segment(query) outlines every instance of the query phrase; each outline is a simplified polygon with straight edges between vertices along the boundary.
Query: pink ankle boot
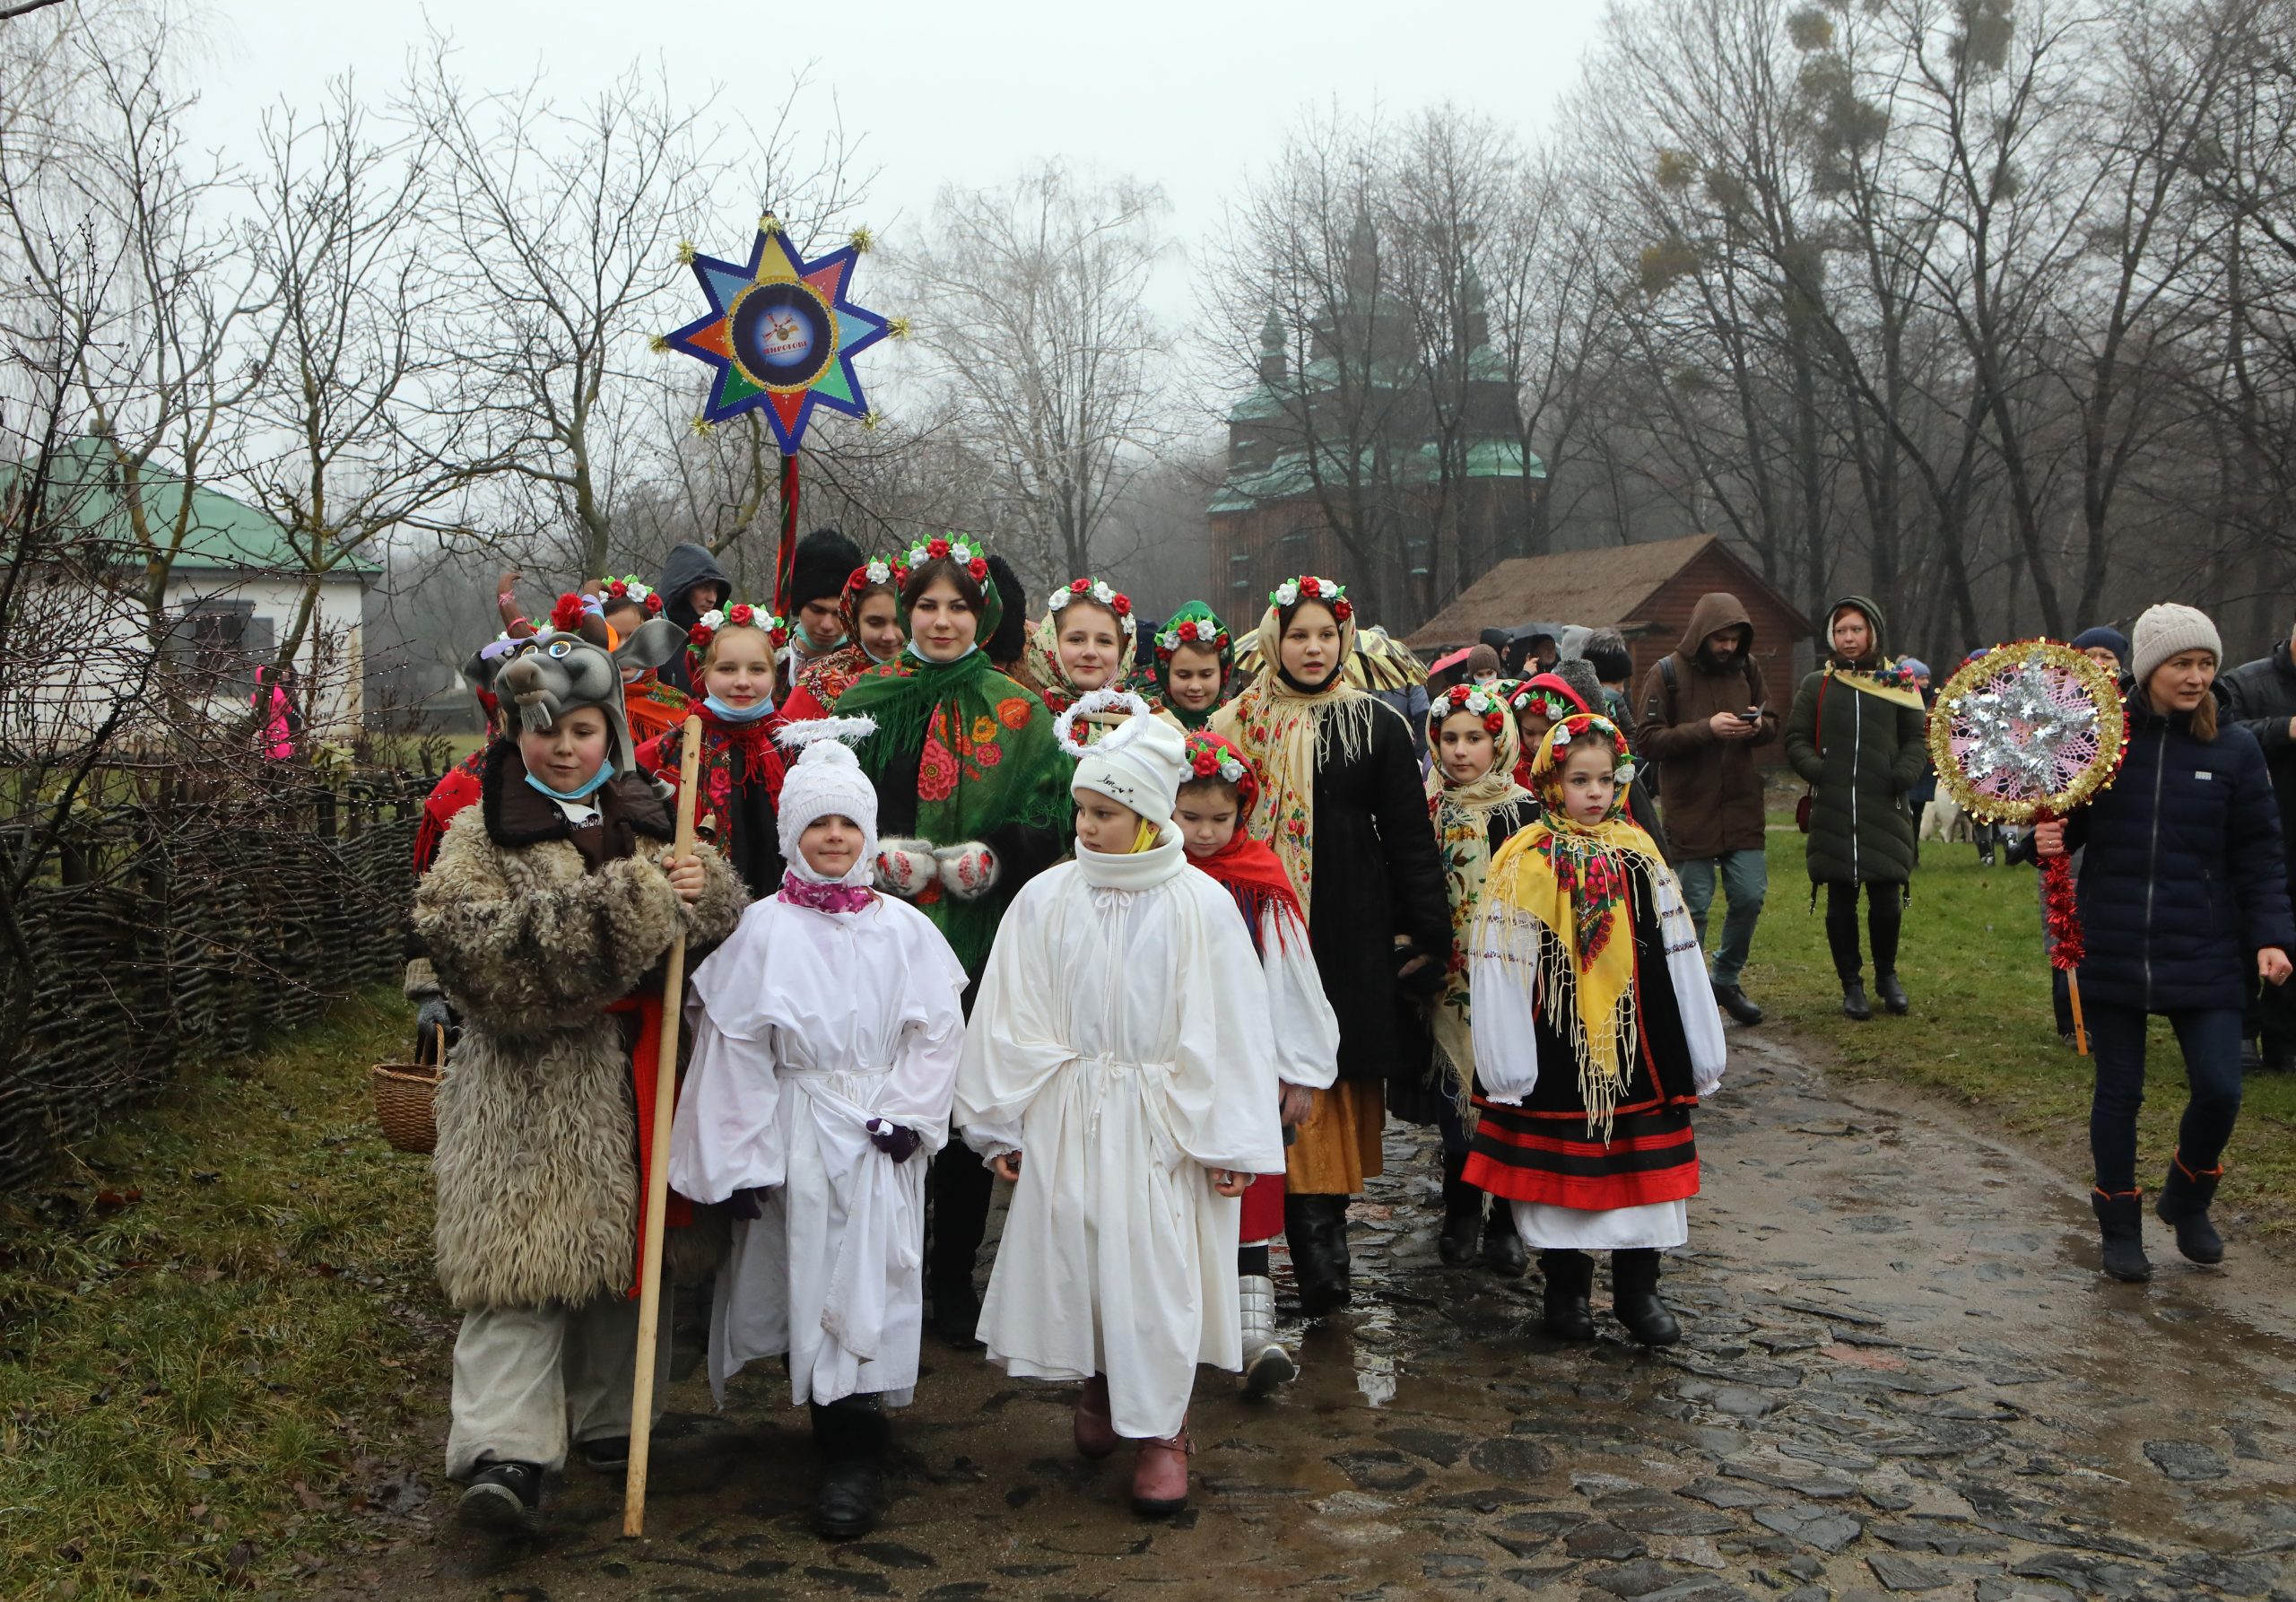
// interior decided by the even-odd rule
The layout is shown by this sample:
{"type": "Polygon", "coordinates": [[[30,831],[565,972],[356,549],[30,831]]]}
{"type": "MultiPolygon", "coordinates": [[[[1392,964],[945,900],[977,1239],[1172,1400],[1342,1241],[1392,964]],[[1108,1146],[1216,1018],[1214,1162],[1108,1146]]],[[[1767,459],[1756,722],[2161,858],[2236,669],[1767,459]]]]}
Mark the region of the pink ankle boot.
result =
{"type": "Polygon", "coordinates": [[[1153,1517],[1169,1516],[1187,1508],[1188,1493],[1188,1462],[1193,1445],[1184,1426],[1174,1437],[1140,1441],[1132,1491],[1132,1505],[1136,1514],[1153,1517]]]}
{"type": "Polygon", "coordinates": [[[1077,1451],[1086,1458],[1096,1461],[1107,1458],[1116,1450],[1120,1440],[1113,1427],[1107,1377],[1096,1374],[1083,1389],[1075,1406],[1074,1419],[1074,1439],[1077,1451]]]}

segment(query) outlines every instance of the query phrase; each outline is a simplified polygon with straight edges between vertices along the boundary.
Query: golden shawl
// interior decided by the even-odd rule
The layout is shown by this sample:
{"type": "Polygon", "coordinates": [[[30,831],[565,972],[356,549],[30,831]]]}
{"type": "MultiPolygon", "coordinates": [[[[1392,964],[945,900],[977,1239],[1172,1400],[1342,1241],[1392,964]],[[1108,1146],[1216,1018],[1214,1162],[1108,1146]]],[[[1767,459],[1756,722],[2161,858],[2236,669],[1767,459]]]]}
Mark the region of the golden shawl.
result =
{"type": "Polygon", "coordinates": [[[1590,1131],[1598,1129],[1605,1144],[1639,1041],[1630,869],[1637,860],[1654,877],[1663,859],[1650,836],[1622,815],[1632,768],[1625,740],[1610,720],[1582,713],[1562,722],[1541,740],[1533,764],[1534,785],[1546,814],[1506,843],[1491,865],[1476,950],[1533,964],[1541,1011],[1572,1049],[1590,1131]],[[1590,826],[1572,822],[1562,804],[1561,760],[1571,738],[1592,728],[1611,736],[1619,765],[1629,771],[1603,821],[1590,826]]]}
{"type": "Polygon", "coordinates": [[[1449,693],[1437,699],[1427,717],[1430,743],[1435,750],[1430,809],[1442,863],[1455,940],[1452,957],[1432,1020],[1432,1032],[1457,1099],[1464,1102],[1470,1093],[1474,1072],[1470,1008],[1470,960],[1474,923],[1482,903],[1492,859],[1489,837],[1492,809],[1529,796],[1513,778],[1520,750],[1518,727],[1499,687],[1465,686],[1470,695],[1482,690],[1497,713],[1501,727],[1494,737],[1495,756],[1490,769],[1474,779],[1456,784],[1443,773],[1439,736],[1446,719],[1473,706],[1455,703],[1449,693]]]}

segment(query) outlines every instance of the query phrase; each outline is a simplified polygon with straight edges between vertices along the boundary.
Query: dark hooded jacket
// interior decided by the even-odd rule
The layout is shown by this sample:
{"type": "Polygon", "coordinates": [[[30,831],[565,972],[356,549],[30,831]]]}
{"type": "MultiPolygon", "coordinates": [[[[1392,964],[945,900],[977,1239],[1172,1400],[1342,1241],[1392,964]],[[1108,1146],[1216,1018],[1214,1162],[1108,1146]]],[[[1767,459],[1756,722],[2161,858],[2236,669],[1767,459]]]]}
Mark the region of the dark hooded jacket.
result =
{"type": "Polygon", "coordinates": [[[2244,1006],[2257,950],[2269,946],[2290,950],[2296,936],[2292,921],[2280,825],[2265,753],[2251,733],[2238,723],[2222,724],[2213,742],[2193,736],[2189,714],[2158,715],[2140,690],[2126,701],[2128,732],[2126,757],[2114,784],[2067,820],[2066,849],[2081,851],[2079,901],[2087,953],[2078,972],[2084,995],[2119,1006],[2161,1013],[2188,1008],[2239,1009],[2244,1006]]]}
{"type": "Polygon", "coordinates": [[[1670,854],[1677,860],[1708,858],[1730,851],[1765,849],[1764,784],[1758,753],[1779,737],[1779,717],[1769,706],[1761,670],[1752,658],[1753,630],[1746,611],[1734,595],[1714,591],[1699,598],[1677,649],[1646,673],[1637,697],[1636,751],[1642,760],[1659,763],[1659,788],[1670,854]],[[1743,713],[1761,707],[1761,734],[1752,740],[1725,739],[1712,730],[1711,718],[1719,712],[1743,713]],[[1741,648],[1726,666],[1717,666],[1701,649],[1709,635],[1731,628],[1740,631],[1741,648]]]}
{"type": "MultiPolygon", "coordinates": [[[[688,592],[699,583],[714,582],[726,586],[730,596],[732,579],[705,546],[689,543],[674,546],[665,560],[658,589],[664,602],[664,615],[683,629],[691,629],[700,615],[691,602],[688,592]]],[[[685,654],[682,651],[658,670],[661,679],[691,694],[693,691],[685,654]]]]}
{"type": "Polygon", "coordinates": [[[2247,729],[2260,744],[2271,776],[2282,823],[2283,844],[2292,863],[2296,863],[2296,740],[2291,737],[2292,718],[2296,718],[2296,661],[2292,661],[2289,641],[2282,640],[2263,658],[2243,665],[2217,678],[2214,688],[2224,719],[2247,729]]]}
{"type": "MultiPolygon", "coordinates": [[[[1831,669],[1854,666],[1831,657],[1827,664],[1805,677],[1797,691],[1787,729],[1787,753],[1795,771],[1814,788],[1805,860],[1813,883],[1909,883],[1917,861],[1917,824],[1905,796],[1921,776],[1926,759],[1925,711],[1854,687],[1831,669]]],[[[1855,666],[1867,672],[1887,666],[1885,622],[1875,602],[1855,595],[1838,601],[1828,612],[1829,622],[1845,608],[1863,613],[1873,632],[1873,644],[1855,666]]]]}

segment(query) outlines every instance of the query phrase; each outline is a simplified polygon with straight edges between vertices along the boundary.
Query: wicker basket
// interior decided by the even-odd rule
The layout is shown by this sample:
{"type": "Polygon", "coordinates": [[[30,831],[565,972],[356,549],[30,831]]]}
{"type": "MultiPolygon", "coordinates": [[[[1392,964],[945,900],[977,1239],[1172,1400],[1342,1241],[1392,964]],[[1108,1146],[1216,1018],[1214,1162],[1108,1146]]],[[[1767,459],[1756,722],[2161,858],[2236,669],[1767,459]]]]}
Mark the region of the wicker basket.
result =
{"type": "MultiPolygon", "coordinates": [[[[370,1080],[378,1122],[388,1144],[398,1152],[428,1155],[435,1150],[437,1134],[433,1101],[443,1069],[436,1064],[376,1064],[370,1067],[370,1080]]],[[[442,1063],[445,1052],[444,1030],[440,1031],[439,1058],[442,1063]]]]}

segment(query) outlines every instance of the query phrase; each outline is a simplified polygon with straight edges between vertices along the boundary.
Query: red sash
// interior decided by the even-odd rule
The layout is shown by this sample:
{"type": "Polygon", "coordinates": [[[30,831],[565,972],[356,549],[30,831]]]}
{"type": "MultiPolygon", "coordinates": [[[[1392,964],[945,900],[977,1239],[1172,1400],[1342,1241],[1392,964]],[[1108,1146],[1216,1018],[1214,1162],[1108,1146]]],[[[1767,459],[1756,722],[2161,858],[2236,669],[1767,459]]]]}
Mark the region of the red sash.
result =
{"type": "MultiPolygon", "coordinates": [[[[611,1014],[638,1014],[639,1032],[632,1049],[631,1077],[636,1096],[640,1210],[634,1261],[639,1268],[627,1297],[639,1298],[644,1268],[643,1252],[646,1232],[646,1206],[651,1193],[647,1167],[653,1149],[654,1108],[659,1060],[663,998],[657,992],[645,991],[624,997],[604,1009],[611,1014]]],[[[665,1219],[665,1228],[687,1227],[693,1222],[693,1204],[674,1192],[668,1192],[665,1219]]]]}

